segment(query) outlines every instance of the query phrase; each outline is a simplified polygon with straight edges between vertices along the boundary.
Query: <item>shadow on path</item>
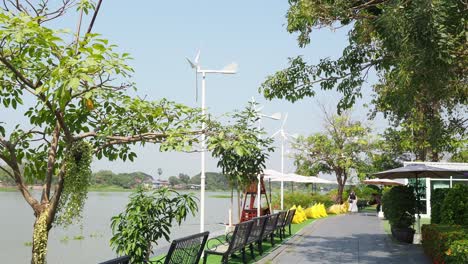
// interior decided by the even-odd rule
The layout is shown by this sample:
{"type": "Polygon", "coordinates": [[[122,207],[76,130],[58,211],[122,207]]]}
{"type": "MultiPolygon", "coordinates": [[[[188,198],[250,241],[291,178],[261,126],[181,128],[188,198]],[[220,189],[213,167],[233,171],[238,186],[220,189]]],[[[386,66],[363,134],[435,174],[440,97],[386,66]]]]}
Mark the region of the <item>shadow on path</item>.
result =
{"type": "Polygon", "coordinates": [[[280,248],[258,263],[288,263],[292,264],[305,263],[397,263],[401,264],[412,263],[430,263],[429,259],[425,256],[420,245],[402,244],[392,241],[389,235],[385,233],[381,221],[377,218],[375,213],[361,213],[357,214],[343,215],[320,220],[309,226],[303,229],[303,231],[280,248]]]}

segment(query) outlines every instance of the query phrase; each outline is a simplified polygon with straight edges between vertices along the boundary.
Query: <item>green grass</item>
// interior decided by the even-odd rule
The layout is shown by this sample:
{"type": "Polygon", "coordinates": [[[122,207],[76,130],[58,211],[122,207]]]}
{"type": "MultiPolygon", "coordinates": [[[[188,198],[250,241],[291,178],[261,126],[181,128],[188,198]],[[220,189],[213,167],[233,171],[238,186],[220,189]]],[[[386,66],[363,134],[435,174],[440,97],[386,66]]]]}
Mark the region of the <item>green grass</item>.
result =
{"type": "Polygon", "coordinates": [[[231,198],[231,197],[230,195],[222,194],[217,194],[219,195],[214,195],[208,196],[211,198],[231,198]]]}
{"type": "Polygon", "coordinates": [[[17,187],[0,187],[0,192],[16,192],[18,190],[17,187]]]}
{"type": "Polygon", "coordinates": [[[359,212],[372,213],[376,213],[376,205],[372,206],[367,206],[364,208],[360,210],[359,211],[359,212]]]}
{"type": "MultiPolygon", "coordinates": [[[[259,256],[259,252],[255,249],[254,253],[256,258],[254,260],[250,254],[250,250],[246,247],[246,255],[248,263],[254,263],[259,260],[266,256],[273,250],[278,247],[302,229],[316,220],[317,219],[309,219],[299,224],[291,224],[291,231],[292,235],[290,236],[287,228],[286,233],[287,237],[281,241],[276,235],[274,241],[274,245],[273,247],[269,240],[263,243],[263,255],[259,256]]],[[[217,264],[221,263],[221,256],[209,255],[207,259],[207,264],[217,264]]],[[[237,264],[238,263],[242,263],[242,259],[239,251],[236,255],[237,257],[229,257],[229,263],[237,264]]],[[[219,243],[215,241],[210,241],[209,246],[212,247],[219,243]]],[[[165,255],[161,255],[151,259],[154,260],[161,259],[165,255]]],[[[225,241],[223,236],[218,237],[221,241],[225,241]]],[[[200,263],[203,263],[203,259],[201,259],[200,263]]]]}

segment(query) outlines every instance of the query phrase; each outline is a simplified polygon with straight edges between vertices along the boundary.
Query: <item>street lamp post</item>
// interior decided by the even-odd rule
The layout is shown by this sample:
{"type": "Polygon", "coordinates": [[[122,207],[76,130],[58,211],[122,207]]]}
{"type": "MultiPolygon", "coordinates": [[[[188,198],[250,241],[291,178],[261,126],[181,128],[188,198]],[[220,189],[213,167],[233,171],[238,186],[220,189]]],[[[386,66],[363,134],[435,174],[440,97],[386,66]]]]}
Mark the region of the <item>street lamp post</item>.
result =
{"type": "MultiPolygon", "coordinates": [[[[213,74],[235,74],[237,71],[237,64],[233,63],[226,66],[220,70],[211,70],[201,69],[201,66],[199,64],[199,58],[200,52],[198,52],[193,62],[186,58],[189,63],[194,70],[195,68],[196,74],[202,74],[202,90],[201,92],[202,96],[201,103],[202,113],[202,117],[205,118],[206,112],[206,104],[205,100],[206,94],[206,74],[212,73],[213,74]]],[[[205,131],[206,125],[203,119],[202,123],[201,146],[201,157],[200,196],[200,232],[204,232],[205,216],[205,159],[206,138],[205,131]]]]}

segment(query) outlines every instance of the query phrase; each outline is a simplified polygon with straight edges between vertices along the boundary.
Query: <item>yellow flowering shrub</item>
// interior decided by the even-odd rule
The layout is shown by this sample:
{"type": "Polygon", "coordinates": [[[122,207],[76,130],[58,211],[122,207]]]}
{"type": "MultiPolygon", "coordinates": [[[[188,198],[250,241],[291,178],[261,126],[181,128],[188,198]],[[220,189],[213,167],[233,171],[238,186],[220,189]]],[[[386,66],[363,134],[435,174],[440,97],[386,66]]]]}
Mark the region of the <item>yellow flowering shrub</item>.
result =
{"type": "Polygon", "coordinates": [[[296,224],[304,222],[307,218],[305,211],[301,206],[295,207],[297,206],[294,206],[290,209],[296,209],[296,211],[292,221],[292,223],[296,224]]]}

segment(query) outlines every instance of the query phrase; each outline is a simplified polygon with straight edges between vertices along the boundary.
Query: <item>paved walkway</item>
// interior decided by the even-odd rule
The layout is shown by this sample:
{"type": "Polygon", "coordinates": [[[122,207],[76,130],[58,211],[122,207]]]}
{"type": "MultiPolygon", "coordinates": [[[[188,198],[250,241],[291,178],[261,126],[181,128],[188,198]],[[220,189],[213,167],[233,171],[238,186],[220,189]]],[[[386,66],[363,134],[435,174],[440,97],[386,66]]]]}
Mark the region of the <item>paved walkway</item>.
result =
{"type": "Polygon", "coordinates": [[[342,215],[319,220],[306,227],[294,237],[259,262],[267,264],[272,263],[286,263],[290,264],[311,263],[329,264],[334,263],[394,263],[403,264],[430,263],[429,259],[425,256],[420,245],[402,244],[393,241],[385,232],[381,221],[377,218],[375,214],[365,213],[356,213],[358,214],[342,215]]]}

